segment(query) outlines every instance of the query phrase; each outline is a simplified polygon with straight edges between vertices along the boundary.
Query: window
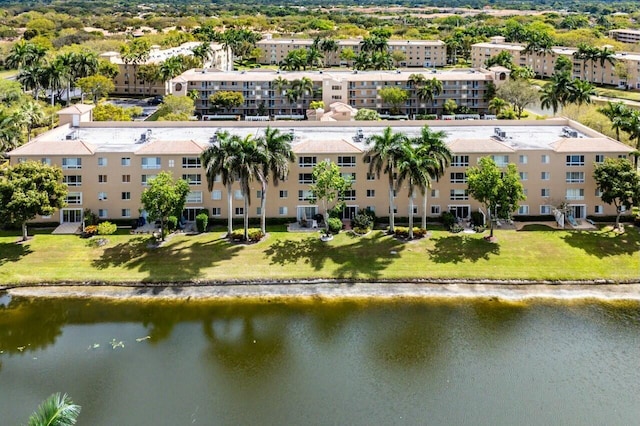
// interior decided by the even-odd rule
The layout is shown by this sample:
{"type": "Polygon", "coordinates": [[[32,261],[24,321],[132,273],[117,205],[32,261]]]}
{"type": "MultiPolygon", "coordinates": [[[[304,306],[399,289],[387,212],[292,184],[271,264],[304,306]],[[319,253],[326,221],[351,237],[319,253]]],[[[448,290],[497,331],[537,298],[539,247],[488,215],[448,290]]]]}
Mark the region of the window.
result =
{"type": "Polygon", "coordinates": [[[431,214],[436,215],[441,213],[440,206],[441,205],[432,205],[431,208],[431,214]]]}
{"type": "Polygon", "coordinates": [[[102,219],[104,219],[108,217],[108,210],[106,209],[99,209],[98,212],[98,217],[102,219]]]}
{"type": "Polygon", "coordinates": [[[288,213],[288,208],[285,206],[281,206],[283,207],[279,207],[279,215],[284,216],[286,216],[288,213]]]}
{"type": "Polygon", "coordinates": [[[212,200],[221,200],[222,198],[222,191],[220,190],[214,190],[211,192],[211,196],[212,200]]]}
{"type": "Polygon", "coordinates": [[[469,166],[469,156],[467,155],[454,155],[452,159],[451,166],[456,167],[465,167],[469,166]]]}
{"type": "Polygon", "coordinates": [[[432,189],[431,192],[431,197],[434,198],[439,198],[439,190],[437,189],[432,189]]]}
{"type": "Polygon", "coordinates": [[[367,210],[371,212],[375,212],[375,206],[366,206],[365,210],[367,210]]]}
{"type": "Polygon", "coordinates": [[[366,192],[366,196],[369,198],[375,197],[375,190],[373,189],[367,189],[366,192]]]}
{"type": "Polygon", "coordinates": [[[519,176],[521,181],[525,181],[528,180],[528,172],[519,172],[519,176]]]}
{"type": "Polygon", "coordinates": [[[160,169],[161,167],[161,159],[158,157],[142,157],[141,160],[142,169],[160,169]]]}
{"type": "Polygon", "coordinates": [[[550,158],[549,155],[541,155],[541,163],[544,164],[548,164],[550,162],[550,158]]]}
{"type": "Polygon", "coordinates": [[[356,198],[356,190],[352,189],[350,190],[348,190],[344,191],[343,195],[343,199],[346,201],[354,201],[356,198]]]}
{"type": "Polygon", "coordinates": [[[343,167],[354,167],[356,164],[356,157],[354,156],[338,156],[338,166],[343,167]]]}
{"type": "Polygon", "coordinates": [[[156,175],[150,175],[145,174],[141,175],[141,181],[142,185],[147,186],[150,182],[152,179],[156,177],[156,175]]]}
{"type": "Polygon", "coordinates": [[[51,159],[47,157],[43,157],[45,158],[41,158],[41,162],[42,164],[51,165],[51,159]]]}
{"type": "Polygon", "coordinates": [[[341,173],[341,176],[345,179],[351,182],[355,182],[356,178],[356,173],[341,173]]]}
{"type": "Polygon", "coordinates": [[[107,193],[105,192],[98,192],[98,200],[102,201],[103,200],[107,200],[107,193]]]}
{"type": "Polygon", "coordinates": [[[192,191],[187,195],[186,202],[187,203],[202,203],[203,199],[202,195],[202,191],[192,191]]]}
{"type": "Polygon", "coordinates": [[[98,165],[99,167],[103,167],[107,166],[107,158],[103,157],[98,157],[98,165]]]}
{"type": "Polygon", "coordinates": [[[604,207],[601,205],[596,205],[594,210],[595,214],[603,214],[604,212],[604,207]]]}
{"type": "Polygon", "coordinates": [[[584,189],[579,188],[581,189],[567,189],[566,192],[566,199],[569,200],[583,200],[584,198],[584,189]]]}
{"type": "Polygon", "coordinates": [[[67,176],[63,176],[63,181],[61,181],[71,187],[74,186],[81,186],[82,184],[82,176],[78,175],[71,175],[67,176]]]}
{"type": "Polygon", "coordinates": [[[124,200],[130,200],[131,198],[131,193],[127,191],[128,192],[122,192],[121,195],[121,199],[124,200]]]}
{"type": "Polygon", "coordinates": [[[519,155],[519,163],[522,164],[526,164],[528,163],[528,159],[527,155],[519,155]]]}
{"type": "Polygon", "coordinates": [[[126,218],[131,217],[131,210],[129,209],[122,209],[121,212],[121,216],[126,218]]]}
{"type": "Polygon", "coordinates": [[[169,168],[173,168],[175,165],[175,160],[171,159],[169,159],[168,162],[168,166],[169,168]]]}
{"type": "Polygon", "coordinates": [[[453,172],[455,173],[450,173],[450,179],[451,183],[465,183],[467,182],[467,178],[466,173],[462,172],[453,172]]]}
{"type": "Polygon", "coordinates": [[[65,202],[70,205],[78,205],[82,204],[82,193],[80,192],[68,192],[65,202]]]}
{"type": "Polygon", "coordinates": [[[299,190],[298,193],[298,201],[304,201],[312,199],[313,195],[312,191],[308,190],[299,190]]]}
{"type": "Polygon", "coordinates": [[[182,160],[182,167],[185,168],[200,168],[201,166],[201,162],[199,157],[183,157],[182,160]]]}
{"type": "Polygon", "coordinates": [[[376,177],[375,173],[367,173],[366,178],[369,181],[375,180],[376,178],[376,177]]]}
{"type": "Polygon", "coordinates": [[[244,215],[244,208],[242,207],[236,207],[234,211],[234,213],[237,217],[238,216],[244,215]]]}
{"type": "Polygon", "coordinates": [[[595,157],[595,162],[598,163],[603,163],[604,161],[605,156],[602,154],[596,154],[595,157]]]}
{"type": "Polygon", "coordinates": [[[82,159],[80,158],[62,158],[62,168],[65,169],[81,169],[82,167],[82,159]]]}
{"type": "Polygon", "coordinates": [[[131,159],[128,157],[122,157],[121,160],[121,166],[130,166],[131,162],[131,159]]]}
{"type": "Polygon", "coordinates": [[[584,172],[566,172],[566,182],[569,183],[583,183],[584,181],[584,172]]]}
{"type": "Polygon", "coordinates": [[[546,188],[542,188],[544,189],[541,189],[541,196],[544,197],[549,197],[550,195],[550,189],[546,188]]]}
{"type": "Polygon", "coordinates": [[[256,215],[259,215],[257,216],[261,215],[261,212],[262,210],[260,206],[259,206],[257,207],[256,208],[256,215]]]}
{"type": "Polygon", "coordinates": [[[298,158],[298,163],[299,167],[314,167],[317,163],[317,157],[315,156],[303,156],[298,158]]]}
{"type": "Polygon", "coordinates": [[[299,180],[298,178],[299,183],[304,184],[310,184],[314,182],[312,173],[300,173],[299,176],[299,180]]]}
{"type": "Polygon", "coordinates": [[[468,190],[462,189],[452,189],[450,192],[450,199],[453,200],[468,200],[468,190]]]}
{"type": "Polygon", "coordinates": [[[518,214],[523,215],[528,215],[529,213],[529,206],[527,205],[520,205],[518,209],[518,214]]]}
{"type": "Polygon", "coordinates": [[[98,175],[98,182],[102,184],[105,183],[107,183],[107,175],[98,175]]]}
{"type": "Polygon", "coordinates": [[[201,174],[182,174],[182,179],[186,181],[191,185],[199,185],[202,183],[201,180],[201,174]]]}
{"type": "Polygon", "coordinates": [[[244,199],[244,195],[241,190],[235,190],[234,193],[234,199],[237,200],[242,200],[244,199]]]}
{"type": "Polygon", "coordinates": [[[550,180],[550,172],[541,172],[541,180],[550,180]]]}
{"type": "Polygon", "coordinates": [[[131,181],[131,175],[122,175],[122,183],[130,183],[131,181]]]}
{"type": "Polygon", "coordinates": [[[212,216],[221,216],[221,208],[219,207],[216,207],[212,208],[212,216]]]}
{"type": "Polygon", "coordinates": [[[551,206],[547,205],[541,205],[540,208],[540,214],[542,215],[546,215],[551,214],[551,206]]]}
{"type": "Polygon", "coordinates": [[[602,190],[600,188],[596,188],[595,191],[595,196],[597,197],[601,197],[602,195],[602,190]]]}
{"type": "Polygon", "coordinates": [[[566,165],[569,166],[584,166],[584,155],[567,155],[566,158],[566,165]]]}
{"type": "Polygon", "coordinates": [[[498,167],[505,167],[509,162],[509,156],[507,155],[492,155],[491,157],[498,167]]]}
{"type": "Polygon", "coordinates": [[[262,192],[261,190],[257,190],[256,193],[256,199],[261,199],[262,197],[262,192]]]}
{"type": "Polygon", "coordinates": [[[288,198],[288,191],[286,190],[280,190],[279,193],[279,197],[282,198],[288,198]]]}

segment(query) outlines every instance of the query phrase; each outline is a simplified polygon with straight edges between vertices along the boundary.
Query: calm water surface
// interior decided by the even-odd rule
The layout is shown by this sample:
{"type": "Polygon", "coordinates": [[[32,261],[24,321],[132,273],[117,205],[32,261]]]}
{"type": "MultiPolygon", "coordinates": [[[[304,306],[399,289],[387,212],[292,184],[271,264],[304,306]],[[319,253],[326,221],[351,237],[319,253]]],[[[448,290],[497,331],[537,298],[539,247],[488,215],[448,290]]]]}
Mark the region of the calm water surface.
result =
{"type": "Polygon", "coordinates": [[[392,424],[421,425],[551,425],[637,425],[640,418],[640,304],[635,303],[564,302],[511,303],[483,300],[468,300],[417,302],[352,302],[299,304],[167,302],[144,303],[73,300],[15,300],[0,309],[0,425],[21,425],[44,398],[57,391],[69,393],[82,408],[79,425],[383,425],[392,424]]]}

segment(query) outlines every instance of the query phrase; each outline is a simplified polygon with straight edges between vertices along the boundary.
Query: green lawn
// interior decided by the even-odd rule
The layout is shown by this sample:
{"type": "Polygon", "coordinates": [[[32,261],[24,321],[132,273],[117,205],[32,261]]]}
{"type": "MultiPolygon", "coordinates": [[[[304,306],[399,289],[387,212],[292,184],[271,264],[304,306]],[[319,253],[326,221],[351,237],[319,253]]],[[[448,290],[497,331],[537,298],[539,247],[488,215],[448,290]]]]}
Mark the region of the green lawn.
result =
{"type": "MultiPolygon", "coordinates": [[[[617,100],[623,100],[640,101],[640,92],[636,91],[630,91],[609,87],[604,88],[602,87],[596,86],[595,89],[597,95],[599,96],[612,98],[613,103],[617,100]]],[[[530,82],[542,88],[549,80],[539,79],[531,79],[530,82]]]]}
{"type": "Polygon", "coordinates": [[[37,235],[25,245],[16,244],[17,234],[0,233],[0,284],[11,284],[70,281],[151,282],[174,282],[196,280],[343,278],[354,279],[467,278],[516,279],[597,279],[630,280],[640,278],[640,235],[635,228],[627,226],[627,233],[619,235],[604,230],[588,232],[547,230],[541,228],[525,231],[496,230],[497,243],[487,242],[478,234],[454,234],[434,229],[430,238],[408,243],[398,241],[377,231],[361,238],[345,233],[339,234],[329,243],[320,242],[317,234],[289,233],[276,230],[260,243],[249,245],[232,244],[221,238],[223,232],[214,232],[193,236],[178,235],[172,238],[159,248],[148,248],[148,236],[122,235],[109,236],[106,246],[98,247],[92,241],[73,236],[37,235]]]}
{"type": "Polygon", "coordinates": [[[5,79],[16,76],[18,73],[18,71],[16,70],[4,70],[0,71],[0,79],[5,79]]]}

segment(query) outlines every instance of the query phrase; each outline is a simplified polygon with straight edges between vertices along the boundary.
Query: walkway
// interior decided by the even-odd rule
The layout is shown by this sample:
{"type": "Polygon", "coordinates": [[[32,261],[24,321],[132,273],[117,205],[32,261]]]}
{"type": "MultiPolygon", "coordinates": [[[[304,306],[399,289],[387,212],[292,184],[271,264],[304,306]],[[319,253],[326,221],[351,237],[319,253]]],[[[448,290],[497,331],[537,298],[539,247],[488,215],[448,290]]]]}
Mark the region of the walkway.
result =
{"type": "Polygon", "coordinates": [[[68,223],[63,223],[58,226],[52,233],[53,234],[80,234],[81,232],[81,223],[75,222],[66,222],[68,223]]]}

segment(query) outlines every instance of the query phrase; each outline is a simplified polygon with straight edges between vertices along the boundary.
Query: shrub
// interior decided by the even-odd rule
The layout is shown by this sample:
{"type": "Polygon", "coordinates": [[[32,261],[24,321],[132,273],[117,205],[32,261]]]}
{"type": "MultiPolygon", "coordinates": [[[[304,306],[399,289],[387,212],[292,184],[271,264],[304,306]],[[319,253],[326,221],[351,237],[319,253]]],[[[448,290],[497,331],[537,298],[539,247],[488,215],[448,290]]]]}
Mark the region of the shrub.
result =
{"type": "Polygon", "coordinates": [[[83,213],[84,217],[84,221],[86,225],[97,225],[99,220],[98,215],[94,213],[89,209],[87,208],[88,209],[84,209],[83,213]]]}
{"type": "Polygon", "coordinates": [[[110,235],[117,231],[117,226],[109,221],[105,221],[97,225],[97,233],[100,235],[110,235]]]}
{"type": "Polygon", "coordinates": [[[367,234],[371,229],[372,228],[366,228],[354,227],[353,230],[354,233],[361,235],[367,234]]]}
{"type": "Polygon", "coordinates": [[[205,213],[201,213],[196,216],[196,226],[199,233],[201,233],[206,232],[206,231],[208,224],[208,215],[205,213]]]}
{"type": "Polygon", "coordinates": [[[437,115],[433,114],[419,114],[415,116],[417,120],[437,120],[437,115]]]}
{"type": "Polygon", "coordinates": [[[88,238],[94,236],[98,231],[98,226],[94,225],[90,225],[85,227],[82,237],[88,238]]]}
{"type": "Polygon", "coordinates": [[[484,218],[483,214],[478,211],[475,211],[471,212],[471,221],[472,225],[479,226],[483,226],[484,224],[484,218]]]}
{"type": "Polygon", "coordinates": [[[167,220],[167,228],[169,231],[173,231],[176,229],[177,229],[178,220],[176,216],[169,216],[167,220]]]}
{"type": "Polygon", "coordinates": [[[455,216],[451,213],[447,211],[446,211],[442,213],[442,217],[441,217],[443,225],[447,230],[451,230],[453,226],[456,222],[456,220],[455,216]]]}
{"type": "MultiPolygon", "coordinates": [[[[408,238],[409,236],[409,228],[407,227],[395,227],[394,230],[394,235],[399,238],[408,238]]],[[[425,236],[426,234],[426,229],[417,227],[413,227],[413,237],[416,238],[421,238],[425,236]]]]}
{"type": "Polygon", "coordinates": [[[473,227],[474,232],[479,233],[483,233],[486,229],[486,227],[482,225],[477,225],[473,227]]]}
{"type": "Polygon", "coordinates": [[[455,233],[459,233],[463,231],[463,227],[456,223],[450,228],[450,232],[455,233]]]}
{"type": "Polygon", "coordinates": [[[342,228],[342,221],[338,218],[330,217],[328,220],[328,228],[330,233],[335,234],[339,233],[342,228]]]}
{"type": "Polygon", "coordinates": [[[366,213],[359,213],[354,217],[353,222],[353,228],[371,229],[373,225],[373,219],[366,213]]]}
{"type": "MultiPolygon", "coordinates": [[[[249,241],[253,242],[257,242],[261,240],[264,236],[260,228],[249,228],[247,232],[248,232],[248,237],[249,241]]],[[[237,229],[232,231],[231,238],[234,241],[244,241],[244,229],[237,229]]]]}

